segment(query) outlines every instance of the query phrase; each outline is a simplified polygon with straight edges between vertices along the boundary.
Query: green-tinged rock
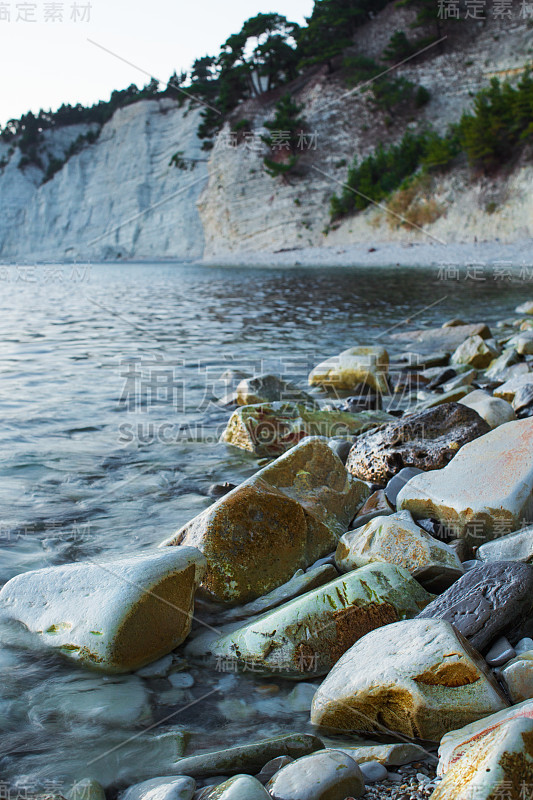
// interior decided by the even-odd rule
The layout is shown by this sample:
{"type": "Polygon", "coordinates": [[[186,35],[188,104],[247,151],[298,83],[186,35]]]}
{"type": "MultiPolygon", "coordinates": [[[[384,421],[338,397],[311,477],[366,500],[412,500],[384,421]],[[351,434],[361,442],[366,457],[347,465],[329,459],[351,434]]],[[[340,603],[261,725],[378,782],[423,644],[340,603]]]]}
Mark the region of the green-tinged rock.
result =
{"type": "Polygon", "coordinates": [[[84,779],[77,782],[66,795],[67,800],[106,800],[105,791],[99,782],[93,779],[84,779]]]}
{"type": "Polygon", "coordinates": [[[516,415],[511,405],[506,401],[500,398],[494,397],[482,390],[476,390],[471,392],[458,402],[476,411],[487,423],[492,429],[515,419],[516,415]]]}
{"type": "Polygon", "coordinates": [[[355,414],[332,409],[318,409],[306,405],[285,402],[242,406],[233,413],[220,440],[260,456],[279,456],[308,436],[322,436],[330,438],[336,436],[353,436],[381,424],[391,421],[395,418],[383,411],[365,411],[355,414]]]}
{"type": "Polygon", "coordinates": [[[243,378],[238,385],[236,391],[236,398],[239,405],[246,406],[254,404],[284,402],[301,402],[315,404],[313,398],[307,393],[299,389],[295,384],[283,380],[279,377],[271,374],[265,374],[247,378],[243,378]]]}
{"type": "Polygon", "coordinates": [[[375,628],[415,616],[433,599],[404,569],[391,564],[382,563],[369,565],[349,573],[270,612],[261,616],[207,644],[208,650],[220,665],[235,664],[235,670],[251,669],[255,672],[305,679],[312,675],[325,675],[346,650],[367,633],[375,628]]]}
{"type": "Polygon", "coordinates": [[[493,540],[481,545],[477,550],[476,557],[484,562],[507,561],[517,561],[525,563],[533,563],[533,526],[529,526],[517,531],[502,535],[493,540]]]}
{"type": "Polygon", "coordinates": [[[375,761],[387,767],[404,765],[416,761],[422,761],[428,758],[428,752],[423,748],[417,745],[409,743],[399,743],[385,744],[362,738],[359,743],[352,743],[352,737],[349,744],[341,744],[332,739],[331,742],[325,740],[330,747],[343,752],[349,755],[360,764],[375,761]]]}
{"type": "Polygon", "coordinates": [[[381,394],[389,394],[389,388],[387,379],[389,360],[387,351],[381,347],[353,347],[342,352],[338,355],[330,358],[316,366],[309,375],[309,384],[342,390],[350,390],[361,384],[365,384],[381,394]]]}
{"type": "Polygon", "coordinates": [[[408,737],[437,741],[450,730],[505,708],[508,703],[483,659],[449,623],[439,620],[416,619],[391,624],[368,633],[344,654],[321,685],[314,698],[311,716],[312,724],[337,730],[394,731],[408,737]]]}
{"type": "Polygon", "coordinates": [[[230,605],[243,604],[267,594],[290,579],[297,569],[308,567],[318,559],[332,552],[358,509],[370,494],[368,487],[348,474],[342,463],[329,447],[326,439],[308,438],[222,498],[186,525],[163,545],[196,546],[207,557],[208,567],[202,586],[204,592],[210,599],[230,605]]]}
{"type": "Polygon", "coordinates": [[[452,355],[451,360],[451,364],[466,364],[477,369],[483,369],[489,365],[500,353],[495,344],[482,338],[481,336],[476,334],[467,338],[464,342],[459,345],[452,355]]]}
{"type": "Polygon", "coordinates": [[[110,561],[78,563],[46,568],[21,574],[10,580],[0,592],[0,614],[22,623],[46,645],[83,664],[105,672],[124,672],[133,671],[167,654],[183,642],[191,628],[195,591],[206,567],[206,559],[197,549],[185,547],[180,550],[151,551],[135,556],[110,561]]]}
{"type": "Polygon", "coordinates": [[[398,494],[397,508],[409,510],[415,518],[433,518],[451,528],[457,537],[464,537],[473,545],[479,546],[489,539],[496,538],[504,532],[517,529],[526,522],[533,522],[533,419],[523,419],[504,424],[462,447],[455,458],[443,469],[415,476],[398,494]]]}
{"type": "Polygon", "coordinates": [[[261,783],[254,777],[247,775],[237,775],[223,782],[217,786],[208,795],[209,800],[269,800],[270,796],[261,783]]]}
{"type": "Polygon", "coordinates": [[[533,782],[533,701],[527,701],[457,730],[453,730],[443,737],[439,750],[438,775],[443,777],[432,794],[431,800],[480,800],[496,800],[501,797],[510,800],[524,800],[533,782]]]}
{"type": "Polygon", "coordinates": [[[356,761],[344,752],[332,749],[327,749],[297,760],[287,765],[275,774],[266,787],[273,800],[344,800],[348,797],[359,797],[365,792],[364,777],[356,761]]]}
{"type": "Polygon", "coordinates": [[[405,510],[391,515],[376,518],[361,528],[347,532],[341,539],[337,548],[335,560],[338,567],[343,573],[374,562],[385,562],[405,568],[412,574],[425,567],[436,567],[454,569],[462,573],[462,566],[455,552],[444,543],[434,538],[415,523],[410,513],[405,510]]]}
{"type": "Polygon", "coordinates": [[[288,735],[256,741],[249,744],[234,747],[184,758],[177,762],[174,770],[177,774],[190,776],[196,778],[205,778],[218,775],[236,775],[240,773],[255,774],[270,760],[279,756],[286,755],[296,759],[323,748],[323,743],[318,737],[308,734],[293,733],[288,735]]]}

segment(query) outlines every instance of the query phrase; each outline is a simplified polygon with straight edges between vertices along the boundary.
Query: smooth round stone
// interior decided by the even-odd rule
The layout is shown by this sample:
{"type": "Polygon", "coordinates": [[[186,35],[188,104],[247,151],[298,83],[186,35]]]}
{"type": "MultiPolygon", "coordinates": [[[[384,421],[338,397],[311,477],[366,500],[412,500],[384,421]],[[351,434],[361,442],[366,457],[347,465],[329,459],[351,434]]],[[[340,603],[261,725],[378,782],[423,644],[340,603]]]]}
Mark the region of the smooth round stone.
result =
{"type": "Polygon", "coordinates": [[[415,476],[423,472],[423,470],[413,467],[405,467],[390,479],[385,488],[385,494],[390,504],[395,507],[398,494],[408,481],[415,476]]]}
{"type": "Polygon", "coordinates": [[[270,796],[266,790],[258,780],[252,776],[243,774],[235,776],[217,786],[213,793],[209,797],[218,800],[270,800],[270,796]]]}
{"type": "Polygon", "coordinates": [[[521,654],[525,652],[533,651],[533,639],[527,637],[523,637],[525,638],[520,639],[514,647],[514,649],[517,655],[521,654]]]}
{"type": "Polygon", "coordinates": [[[168,680],[174,688],[181,688],[179,689],[191,688],[195,682],[193,676],[188,673],[182,672],[173,673],[168,676],[168,680]]]}
{"type": "Polygon", "coordinates": [[[280,770],[269,782],[266,787],[274,800],[344,800],[348,797],[358,797],[363,794],[365,785],[363,775],[356,761],[341,750],[323,750],[297,760],[280,770]]]}
{"type": "Polygon", "coordinates": [[[485,657],[486,662],[492,667],[496,667],[501,666],[509,661],[516,656],[516,651],[505,637],[499,637],[491,646],[485,657]]]}
{"type": "Polygon", "coordinates": [[[281,769],[294,761],[290,756],[280,756],[266,763],[255,777],[264,785],[281,769]]]}
{"type": "Polygon", "coordinates": [[[191,800],[193,796],[196,786],[196,782],[192,777],[176,776],[166,776],[152,779],[136,784],[128,788],[121,796],[120,800],[191,800]]]}
{"type": "Polygon", "coordinates": [[[292,710],[299,712],[305,712],[310,711],[313,699],[317,689],[317,686],[305,683],[300,683],[289,693],[287,700],[292,710]]]}
{"type": "Polygon", "coordinates": [[[366,784],[378,782],[387,779],[388,775],[388,771],[383,765],[376,761],[370,761],[359,765],[366,784]]]}

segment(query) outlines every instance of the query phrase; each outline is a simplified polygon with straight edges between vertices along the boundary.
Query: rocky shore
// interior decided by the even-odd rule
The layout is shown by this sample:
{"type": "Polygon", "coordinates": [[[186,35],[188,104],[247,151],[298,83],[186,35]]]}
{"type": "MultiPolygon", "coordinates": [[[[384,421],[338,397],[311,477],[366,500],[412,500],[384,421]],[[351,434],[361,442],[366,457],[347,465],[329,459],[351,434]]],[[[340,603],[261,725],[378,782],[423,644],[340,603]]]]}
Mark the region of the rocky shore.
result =
{"type": "Polygon", "coordinates": [[[533,795],[533,301],[518,306],[515,316],[489,327],[481,321],[448,320],[442,327],[390,335],[390,345],[351,347],[314,366],[305,388],[273,375],[232,375],[237,390],[219,400],[229,419],[221,440],[256,457],[258,470],[240,485],[222,484],[210,488],[215,502],[160,545],[112,560],[79,562],[22,573],[8,581],[0,592],[1,630],[18,629],[42,659],[56,655],[72,668],[72,705],[84,703],[75,683],[88,682],[102,694],[123,679],[124,700],[114,713],[144,718],[142,681],[150,681],[158,693],[185,700],[197,674],[214,669],[223,674],[234,723],[278,690],[277,681],[293,681],[282,712],[308,714],[312,727],[281,734],[274,729],[229,740],[222,730],[217,751],[191,746],[184,728],[151,725],[118,746],[138,767],[139,782],[124,781],[113,769],[113,760],[94,764],[59,792],[36,791],[27,796],[84,800],[342,800],[361,797],[370,800],[526,800],[533,795]],[[256,698],[236,699],[246,672],[261,680],[256,698]]]}

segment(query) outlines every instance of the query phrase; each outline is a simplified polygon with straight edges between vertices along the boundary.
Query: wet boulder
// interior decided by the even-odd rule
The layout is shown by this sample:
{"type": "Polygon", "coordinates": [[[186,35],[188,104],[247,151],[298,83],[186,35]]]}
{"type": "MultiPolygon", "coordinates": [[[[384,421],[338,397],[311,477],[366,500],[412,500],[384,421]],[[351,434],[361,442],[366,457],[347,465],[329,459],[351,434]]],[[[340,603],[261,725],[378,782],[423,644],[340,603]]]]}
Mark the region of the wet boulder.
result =
{"type": "Polygon", "coordinates": [[[311,436],[352,436],[394,419],[383,411],[365,411],[355,414],[327,408],[321,409],[303,404],[287,403],[273,403],[269,404],[247,405],[235,410],[221,436],[221,441],[251,452],[258,456],[276,457],[282,454],[306,437],[311,436]]]}
{"type": "Polygon", "coordinates": [[[457,403],[447,403],[403,418],[357,437],[346,462],[346,468],[356,477],[383,485],[405,467],[414,467],[425,471],[441,469],[452,460],[462,446],[486,433],[490,430],[488,425],[475,411],[457,403]]]}
{"type": "Polygon", "coordinates": [[[394,731],[407,737],[437,741],[450,730],[486,716],[507,707],[508,703],[482,658],[450,624],[441,620],[414,619],[391,624],[368,633],[347,651],[324,680],[314,698],[311,715],[312,724],[338,731],[394,731]]]}
{"type": "Polygon", "coordinates": [[[375,628],[415,616],[429,603],[432,597],[404,570],[391,564],[380,563],[366,566],[339,577],[327,584],[281,606],[208,643],[208,649],[219,665],[234,665],[235,670],[251,669],[255,672],[305,679],[312,675],[324,675],[353,643],[375,628]]]}
{"type": "Polygon", "coordinates": [[[515,530],[526,522],[533,522],[533,419],[524,419],[506,423],[465,445],[445,468],[414,477],[398,495],[397,508],[409,510],[415,518],[432,518],[452,529],[457,538],[465,537],[470,544],[478,546],[506,531],[515,530]]]}
{"type": "Polygon", "coordinates": [[[201,589],[209,599],[230,605],[247,603],[270,592],[288,581],[298,569],[304,569],[334,550],[354,515],[370,494],[368,487],[351,476],[329,446],[326,439],[308,438],[260,471],[196,517],[165,542],[163,546],[193,546],[201,550],[207,558],[208,568],[201,589]]]}
{"type": "Polygon", "coordinates": [[[102,562],[83,562],[52,567],[20,574],[9,581],[0,592],[0,614],[21,623],[47,646],[87,666],[106,672],[126,672],[136,670],[170,652],[183,642],[191,628],[195,590],[205,571],[206,559],[196,548],[185,547],[180,550],[166,551],[157,550],[131,557],[102,562]]]}

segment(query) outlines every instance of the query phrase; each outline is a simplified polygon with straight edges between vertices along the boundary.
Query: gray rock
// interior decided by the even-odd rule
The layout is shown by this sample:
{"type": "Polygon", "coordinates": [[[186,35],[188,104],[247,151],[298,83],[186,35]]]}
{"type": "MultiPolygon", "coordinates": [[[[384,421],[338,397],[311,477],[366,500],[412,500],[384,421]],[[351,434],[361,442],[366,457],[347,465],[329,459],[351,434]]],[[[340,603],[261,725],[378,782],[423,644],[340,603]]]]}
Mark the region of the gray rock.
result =
{"type": "Polygon", "coordinates": [[[517,414],[523,414],[524,410],[530,408],[533,403],[533,383],[529,383],[522,386],[516,391],[511,405],[517,414]]]}
{"type": "Polygon", "coordinates": [[[333,451],[345,465],[349,453],[353,443],[353,438],[351,439],[329,439],[329,445],[333,451]]]}
{"type": "Polygon", "coordinates": [[[533,639],[528,637],[524,637],[517,642],[514,648],[517,654],[519,655],[525,652],[533,651],[533,639]]]}
{"type": "Polygon", "coordinates": [[[477,335],[484,339],[489,339],[491,335],[489,328],[483,324],[473,324],[447,328],[425,329],[394,334],[391,338],[398,341],[408,343],[409,349],[420,354],[430,353],[438,350],[450,354],[469,337],[477,335]]]}
{"type": "Polygon", "coordinates": [[[386,780],[388,776],[388,771],[383,765],[376,761],[370,761],[359,765],[364,778],[365,784],[369,784],[386,780]]]}
{"type": "Polygon", "coordinates": [[[476,554],[476,558],[484,562],[505,561],[514,561],[526,563],[533,563],[533,526],[530,525],[518,531],[509,533],[491,541],[487,542],[479,547],[476,554]]]}
{"type": "Polygon", "coordinates": [[[385,489],[385,494],[390,504],[395,507],[396,503],[396,498],[401,490],[410,479],[416,475],[422,473],[421,469],[410,467],[408,467],[401,470],[389,480],[385,489]]]}
{"type": "Polygon", "coordinates": [[[263,786],[281,769],[294,761],[295,760],[288,756],[280,756],[268,762],[263,767],[259,773],[255,777],[263,786]]]}
{"type": "Polygon", "coordinates": [[[175,776],[167,776],[148,780],[134,785],[128,788],[121,796],[121,800],[190,800],[193,796],[196,786],[195,780],[191,777],[175,776]]]}
{"type": "Polygon", "coordinates": [[[239,775],[230,778],[217,786],[208,796],[209,800],[269,800],[270,796],[266,790],[258,780],[248,775],[239,775]]]}
{"type": "Polygon", "coordinates": [[[293,758],[298,758],[323,748],[323,743],[320,739],[310,734],[289,734],[289,735],[256,741],[249,744],[188,757],[178,760],[175,765],[176,773],[197,778],[207,777],[220,774],[235,775],[242,773],[257,774],[267,762],[279,756],[287,755],[293,758]]]}
{"type": "Polygon", "coordinates": [[[273,800],[344,800],[348,797],[358,797],[363,794],[365,785],[362,773],[358,765],[352,758],[341,751],[335,750],[324,750],[293,762],[278,772],[266,786],[273,800]]]}
{"type": "Polygon", "coordinates": [[[357,437],[348,457],[346,467],[351,474],[367,481],[385,484],[405,467],[415,467],[422,471],[439,469],[447,465],[463,445],[487,433],[490,429],[488,425],[475,411],[457,403],[446,403],[419,413],[410,415],[397,422],[388,424],[357,437]]]}
{"type": "Polygon", "coordinates": [[[533,568],[528,565],[515,562],[496,562],[482,565],[469,571],[445,592],[433,601],[417,616],[421,619],[441,619],[452,623],[470,642],[479,652],[486,652],[492,641],[503,634],[512,642],[517,640],[524,627],[533,629],[533,568]]]}
{"type": "Polygon", "coordinates": [[[501,666],[509,661],[516,656],[516,652],[506,637],[501,636],[492,645],[484,658],[491,667],[496,667],[501,666]]]}

